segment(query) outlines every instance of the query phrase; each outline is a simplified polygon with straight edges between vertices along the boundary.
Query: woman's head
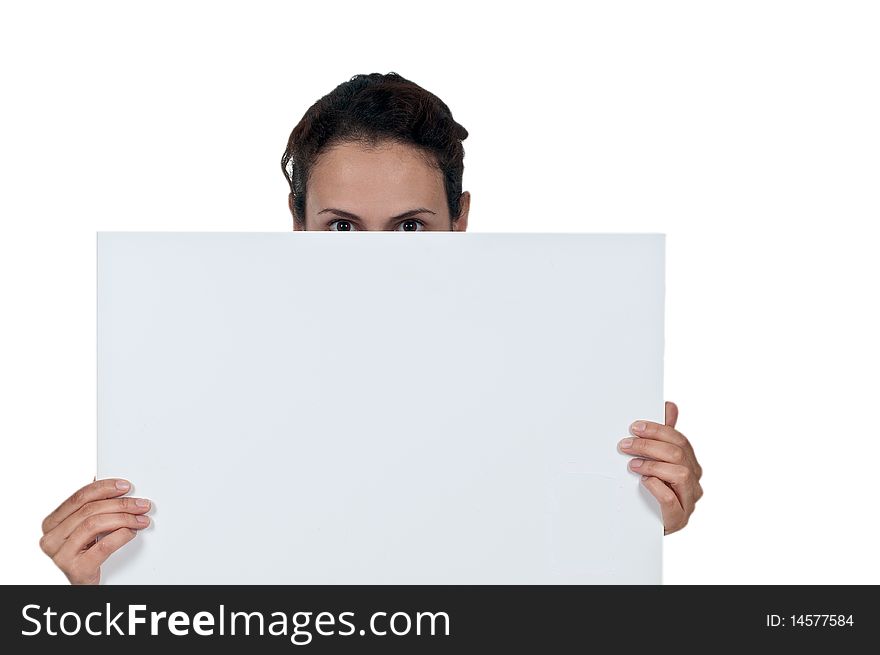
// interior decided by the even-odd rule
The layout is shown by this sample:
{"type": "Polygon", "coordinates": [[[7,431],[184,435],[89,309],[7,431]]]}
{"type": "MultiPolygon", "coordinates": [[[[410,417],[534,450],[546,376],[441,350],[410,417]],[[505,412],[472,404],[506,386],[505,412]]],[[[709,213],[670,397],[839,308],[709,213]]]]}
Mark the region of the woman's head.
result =
{"type": "Polygon", "coordinates": [[[310,107],[291,134],[281,162],[282,169],[290,187],[289,206],[294,219],[294,229],[411,230],[466,230],[470,197],[462,188],[465,128],[455,121],[447,105],[428,91],[394,73],[374,74],[358,75],[337,87],[310,107]]]}

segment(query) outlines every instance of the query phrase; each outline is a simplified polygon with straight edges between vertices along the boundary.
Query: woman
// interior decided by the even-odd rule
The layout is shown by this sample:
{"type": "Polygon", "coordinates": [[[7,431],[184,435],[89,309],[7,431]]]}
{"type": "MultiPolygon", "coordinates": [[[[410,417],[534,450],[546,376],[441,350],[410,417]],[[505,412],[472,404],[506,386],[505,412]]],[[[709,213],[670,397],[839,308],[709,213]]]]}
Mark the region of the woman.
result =
{"type": "MultiPolygon", "coordinates": [[[[355,76],[315,103],[292,131],[280,165],[290,186],[289,205],[295,230],[337,230],[466,231],[471,197],[462,187],[465,128],[456,122],[445,102],[413,83],[393,73],[355,76]]],[[[41,547],[74,584],[94,584],[100,581],[100,567],[107,557],[133,539],[138,531],[149,524],[150,501],[124,496],[132,486],[123,479],[99,480],[78,490],[43,521],[41,547]]],[[[687,439],[675,429],[678,411],[674,403],[666,402],[664,425],[640,420],[631,424],[631,435],[616,444],[623,453],[635,456],[627,463],[660,504],[666,535],[685,526],[702,492],[699,482],[702,472],[687,439]]]]}

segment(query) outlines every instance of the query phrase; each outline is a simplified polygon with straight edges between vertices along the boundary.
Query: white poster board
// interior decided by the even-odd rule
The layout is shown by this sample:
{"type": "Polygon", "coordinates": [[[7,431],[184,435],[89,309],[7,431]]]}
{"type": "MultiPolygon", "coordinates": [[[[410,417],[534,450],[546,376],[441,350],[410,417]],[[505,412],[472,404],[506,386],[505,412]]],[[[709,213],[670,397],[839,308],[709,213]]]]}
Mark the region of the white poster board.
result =
{"type": "Polygon", "coordinates": [[[98,233],[98,476],[131,479],[135,494],[153,499],[152,524],[104,565],[103,580],[110,583],[438,583],[660,583],[662,529],[658,507],[615,446],[636,418],[663,422],[664,235],[428,233],[156,233],[98,233]]]}

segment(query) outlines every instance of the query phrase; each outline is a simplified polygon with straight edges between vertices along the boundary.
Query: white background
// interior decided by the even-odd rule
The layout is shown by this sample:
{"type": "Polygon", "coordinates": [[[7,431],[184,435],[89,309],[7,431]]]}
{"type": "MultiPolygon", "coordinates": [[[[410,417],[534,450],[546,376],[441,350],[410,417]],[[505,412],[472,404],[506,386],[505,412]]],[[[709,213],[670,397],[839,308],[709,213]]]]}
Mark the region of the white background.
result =
{"type": "Polygon", "coordinates": [[[0,11],[0,186],[0,479],[3,507],[0,582],[65,582],[37,546],[40,522],[65,496],[92,478],[95,466],[95,231],[100,230],[274,231],[291,229],[279,161],[289,132],[312,102],[355,73],[396,71],[440,95],[467,129],[465,187],[473,193],[470,225],[474,231],[666,232],[668,251],[666,397],[681,406],[679,428],[692,439],[704,470],[705,495],[686,530],[664,539],[666,583],[880,583],[878,489],[871,453],[877,440],[880,356],[877,300],[880,191],[880,11],[872,2],[761,2],[319,3],[5,3],[0,11]]]}

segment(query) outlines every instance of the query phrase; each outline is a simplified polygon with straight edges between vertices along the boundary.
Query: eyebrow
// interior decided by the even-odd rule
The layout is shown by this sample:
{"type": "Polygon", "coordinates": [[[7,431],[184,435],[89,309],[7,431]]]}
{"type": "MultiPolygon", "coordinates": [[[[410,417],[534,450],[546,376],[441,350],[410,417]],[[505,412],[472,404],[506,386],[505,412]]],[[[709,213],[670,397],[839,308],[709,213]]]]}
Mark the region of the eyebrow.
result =
{"type": "MultiPolygon", "coordinates": [[[[416,208],[392,217],[388,220],[392,221],[410,218],[425,213],[434,215],[437,213],[426,208],[416,208]]],[[[355,214],[334,208],[326,208],[317,213],[319,214],[330,213],[339,217],[351,220],[361,220],[360,217],[355,214]]]]}

